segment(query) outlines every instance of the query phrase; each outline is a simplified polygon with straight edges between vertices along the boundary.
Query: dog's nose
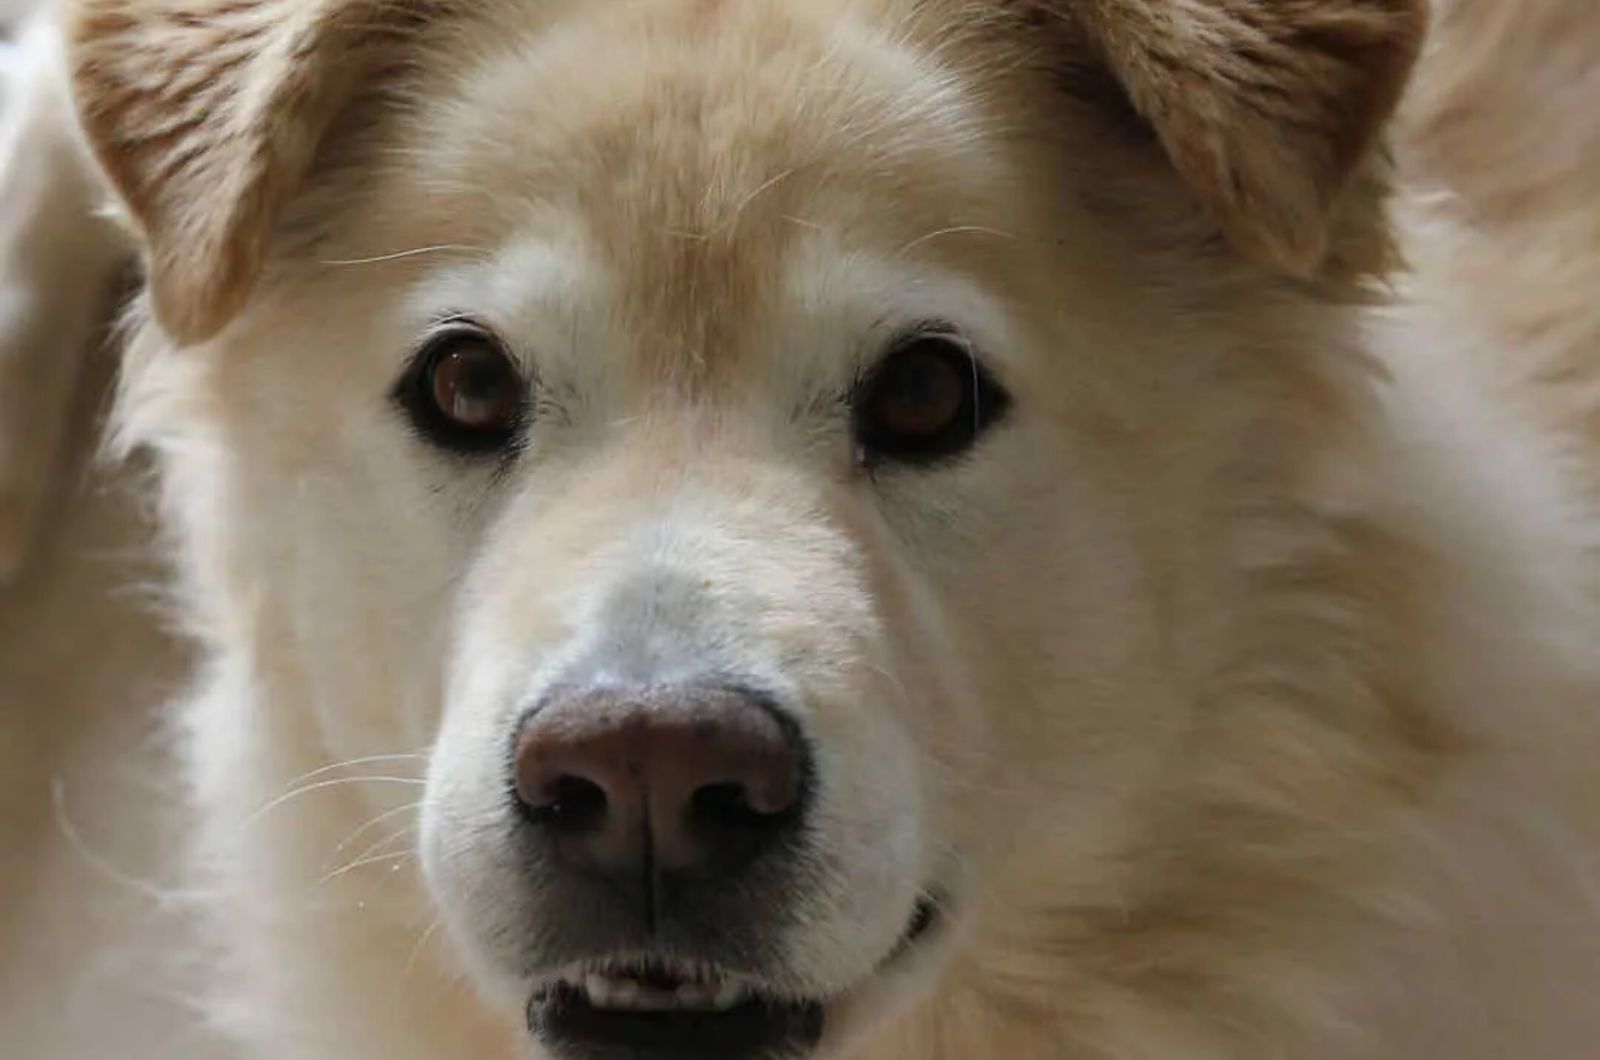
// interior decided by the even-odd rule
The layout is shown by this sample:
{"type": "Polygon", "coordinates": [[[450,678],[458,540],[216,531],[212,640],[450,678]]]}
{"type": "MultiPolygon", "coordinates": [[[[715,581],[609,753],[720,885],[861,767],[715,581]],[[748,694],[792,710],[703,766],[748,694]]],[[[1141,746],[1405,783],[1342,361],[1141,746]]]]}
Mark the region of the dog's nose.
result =
{"type": "Polygon", "coordinates": [[[733,687],[670,687],[624,690],[612,688],[563,690],[545,699],[524,723],[516,740],[514,771],[515,792],[532,824],[550,838],[565,861],[606,871],[724,872],[744,864],[788,833],[799,819],[808,774],[804,748],[791,722],[763,698],[733,687]]]}

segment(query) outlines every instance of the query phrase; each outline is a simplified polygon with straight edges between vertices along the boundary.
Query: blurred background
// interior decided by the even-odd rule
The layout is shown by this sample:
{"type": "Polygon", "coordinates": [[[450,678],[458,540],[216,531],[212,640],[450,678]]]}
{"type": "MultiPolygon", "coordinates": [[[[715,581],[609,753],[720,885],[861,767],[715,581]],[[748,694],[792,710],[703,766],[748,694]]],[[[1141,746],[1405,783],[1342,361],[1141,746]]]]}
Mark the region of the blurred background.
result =
{"type": "MultiPolygon", "coordinates": [[[[0,584],[0,1055],[12,1060],[203,1058],[219,1056],[184,1003],[185,918],[169,897],[179,845],[170,813],[176,792],[171,764],[164,758],[160,707],[182,684],[185,665],[177,642],[164,634],[151,591],[160,573],[149,548],[150,526],[137,492],[143,471],[137,465],[108,470],[93,459],[97,430],[108,400],[115,358],[96,335],[85,350],[62,350],[63,356],[88,355],[68,413],[66,448],[39,539],[20,571],[0,584]]],[[[0,1],[0,130],[6,129],[18,53],[10,42],[31,2],[0,1]]],[[[6,158],[0,155],[0,197],[9,193],[6,158]]],[[[9,292],[0,288],[0,321],[5,317],[9,292]]],[[[25,387],[6,396],[13,402],[29,400],[25,387]]]]}

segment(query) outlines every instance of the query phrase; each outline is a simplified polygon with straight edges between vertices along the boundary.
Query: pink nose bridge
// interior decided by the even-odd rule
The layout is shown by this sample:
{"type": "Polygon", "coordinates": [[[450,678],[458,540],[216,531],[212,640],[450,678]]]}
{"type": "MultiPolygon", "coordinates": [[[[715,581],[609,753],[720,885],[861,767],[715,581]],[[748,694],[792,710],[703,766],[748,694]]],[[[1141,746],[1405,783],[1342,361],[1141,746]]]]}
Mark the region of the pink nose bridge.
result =
{"type": "Polygon", "coordinates": [[[603,870],[624,870],[646,865],[661,871],[714,869],[744,858],[789,817],[800,801],[803,782],[800,748],[777,715],[757,698],[739,689],[668,687],[630,690],[604,689],[562,691],[548,698],[518,735],[514,767],[515,791],[532,818],[556,832],[564,857],[603,870]]]}

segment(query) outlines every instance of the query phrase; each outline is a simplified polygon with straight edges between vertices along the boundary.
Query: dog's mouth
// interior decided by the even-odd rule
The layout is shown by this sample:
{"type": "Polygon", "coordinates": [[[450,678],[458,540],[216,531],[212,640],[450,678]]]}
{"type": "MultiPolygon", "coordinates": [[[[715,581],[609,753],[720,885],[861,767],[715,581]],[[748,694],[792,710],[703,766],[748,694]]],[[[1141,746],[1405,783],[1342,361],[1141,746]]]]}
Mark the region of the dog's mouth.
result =
{"type": "Polygon", "coordinates": [[[744,1060],[792,1056],[807,1051],[820,1037],[826,1011],[823,1003],[787,1001],[764,995],[756,984],[709,970],[699,973],[660,962],[586,971],[580,979],[563,979],[536,992],[529,1009],[530,1029],[555,1055],[584,1060],[744,1060]]]}
{"type": "MultiPolygon", "coordinates": [[[[714,965],[647,957],[584,963],[540,981],[528,1005],[528,1028],[553,1055],[574,1060],[783,1060],[808,1054],[820,1040],[834,999],[797,999],[779,993],[755,979],[725,971],[714,965]]],[[[932,899],[920,902],[901,941],[879,969],[899,962],[939,924],[941,914],[932,899]]]]}

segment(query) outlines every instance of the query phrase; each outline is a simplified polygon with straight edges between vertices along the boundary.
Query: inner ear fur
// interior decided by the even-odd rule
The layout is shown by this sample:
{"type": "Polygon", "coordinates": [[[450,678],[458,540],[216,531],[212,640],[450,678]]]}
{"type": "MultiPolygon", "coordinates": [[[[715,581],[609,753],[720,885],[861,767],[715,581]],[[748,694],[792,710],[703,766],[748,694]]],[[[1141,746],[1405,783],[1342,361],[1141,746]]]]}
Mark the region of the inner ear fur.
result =
{"type": "Polygon", "coordinates": [[[325,133],[368,76],[428,12],[421,0],[76,0],[68,23],[72,77],[80,118],[93,152],[143,238],[153,307],[160,325],[178,341],[195,342],[210,337],[238,312],[258,276],[272,223],[309,171],[325,133]]]}
{"type": "Polygon", "coordinates": [[[1317,274],[1328,257],[1334,217],[1347,191],[1381,194],[1381,184],[1368,178],[1385,125],[1393,113],[1418,55],[1427,22],[1427,0],[1047,0],[1031,5],[1035,20],[1041,16],[1071,26],[1071,35],[1118,83],[1128,105],[1155,135],[1173,167],[1240,253],[1302,278],[1317,274]]]}

